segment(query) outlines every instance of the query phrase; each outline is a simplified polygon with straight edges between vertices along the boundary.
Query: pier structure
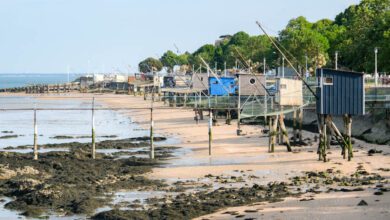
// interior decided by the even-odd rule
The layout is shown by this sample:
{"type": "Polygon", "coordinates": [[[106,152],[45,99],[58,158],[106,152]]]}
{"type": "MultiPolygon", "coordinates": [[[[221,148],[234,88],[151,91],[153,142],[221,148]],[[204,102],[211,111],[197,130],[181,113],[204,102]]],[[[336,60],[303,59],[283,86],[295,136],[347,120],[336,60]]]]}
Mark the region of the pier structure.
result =
{"type": "Polygon", "coordinates": [[[65,93],[73,91],[79,91],[80,87],[80,83],[76,82],[71,82],[73,83],[53,84],[48,84],[32,85],[21,88],[21,90],[26,92],[28,94],[49,93],[65,93]]]}

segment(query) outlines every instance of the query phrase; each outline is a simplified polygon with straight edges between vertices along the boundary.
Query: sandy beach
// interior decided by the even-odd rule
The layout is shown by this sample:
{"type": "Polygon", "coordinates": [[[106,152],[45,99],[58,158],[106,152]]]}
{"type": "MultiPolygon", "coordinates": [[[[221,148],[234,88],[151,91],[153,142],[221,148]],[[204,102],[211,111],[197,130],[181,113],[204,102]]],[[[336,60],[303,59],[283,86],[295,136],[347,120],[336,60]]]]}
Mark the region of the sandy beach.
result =
{"type": "MultiPolygon", "coordinates": [[[[255,184],[266,185],[271,182],[290,182],[292,177],[304,175],[304,172],[311,171],[319,172],[329,170],[336,170],[346,177],[354,173],[359,167],[372,174],[376,173],[385,178],[385,187],[388,187],[390,162],[389,158],[390,152],[389,146],[370,144],[355,139],[354,150],[354,158],[349,162],[340,155],[341,151],[338,146],[333,146],[328,152],[329,161],[325,163],[319,160],[316,152],[318,142],[314,142],[314,133],[303,131],[303,138],[309,138],[312,142],[312,146],[293,147],[293,152],[287,152],[286,146],[275,146],[275,153],[268,153],[268,136],[262,133],[263,126],[242,125],[243,136],[236,136],[236,120],[230,125],[226,125],[224,119],[219,119],[217,125],[213,127],[212,155],[208,156],[208,117],[206,112],[204,119],[197,124],[194,118],[194,112],[189,109],[157,109],[164,106],[162,102],[155,102],[152,106],[157,107],[153,112],[155,134],[180,140],[174,146],[180,147],[184,153],[175,158],[169,160],[162,166],[154,168],[145,177],[149,179],[163,180],[170,184],[188,181],[201,184],[205,183],[210,184],[213,189],[221,187],[243,187],[255,184]],[[233,177],[243,180],[235,182],[220,182],[217,177],[228,179],[233,177]],[[374,149],[383,152],[368,156],[369,149],[374,149]]],[[[318,193],[308,192],[296,197],[288,197],[284,201],[272,203],[266,202],[222,209],[217,212],[196,219],[329,219],[390,219],[390,196],[386,192],[379,196],[374,194],[376,185],[364,186],[364,191],[334,192],[318,193]],[[362,199],[366,202],[368,206],[356,206],[362,199]]],[[[150,110],[151,102],[140,97],[124,95],[102,94],[84,94],[76,93],[63,95],[39,95],[34,97],[45,99],[71,99],[77,97],[77,99],[90,100],[94,96],[96,100],[102,107],[119,108],[141,108],[130,110],[119,111],[146,130],[150,128],[150,110]]]]}
{"type": "MultiPolygon", "coordinates": [[[[292,153],[287,152],[285,146],[276,146],[276,153],[268,153],[268,137],[262,134],[260,126],[242,126],[245,136],[236,136],[236,124],[226,125],[223,119],[218,120],[218,126],[213,127],[213,135],[212,156],[208,155],[207,117],[197,125],[194,119],[194,112],[190,110],[178,109],[154,110],[155,129],[156,133],[180,138],[181,142],[178,146],[192,150],[184,157],[172,161],[174,166],[154,169],[147,177],[155,179],[165,179],[169,181],[184,180],[198,180],[209,174],[214,176],[230,174],[238,170],[244,170],[261,174],[262,178],[255,182],[259,184],[266,184],[273,181],[288,181],[289,177],[299,175],[306,171],[323,171],[329,169],[336,169],[347,175],[352,174],[360,164],[368,173],[377,173],[388,180],[390,177],[390,173],[379,168],[390,168],[389,147],[366,143],[355,139],[354,158],[349,162],[343,159],[338,146],[332,146],[328,153],[329,162],[325,163],[318,160],[316,152],[318,142],[313,142],[313,146],[294,147],[292,153]],[[382,150],[384,154],[367,155],[370,149],[382,150]]],[[[296,198],[292,198],[282,202],[272,204],[256,205],[263,211],[248,217],[267,219],[367,219],[388,219],[390,215],[388,209],[390,205],[390,197],[387,192],[382,196],[373,195],[372,191],[363,192],[317,194],[313,195],[315,200],[303,202],[296,198]],[[363,208],[356,206],[362,198],[370,205],[363,208]]],[[[140,97],[130,97],[123,99],[102,99],[103,102],[112,107],[150,107],[150,102],[140,97]]],[[[146,128],[149,126],[150,111],[135,110],[128,113],[133,120],[146,128]]],[[[221,214],[227,210],[222,210],[217,213],[198,218],[201,219],[229,219],[229,216],[221,214]]],[[[304,131],[302,137],[314,139],[315,134],[304,131]]],[[[240,212],[253,207],[245,207],[231,208],[240,212]]],[[[160,102],[153,106],[163,106],[160,102]]]]}

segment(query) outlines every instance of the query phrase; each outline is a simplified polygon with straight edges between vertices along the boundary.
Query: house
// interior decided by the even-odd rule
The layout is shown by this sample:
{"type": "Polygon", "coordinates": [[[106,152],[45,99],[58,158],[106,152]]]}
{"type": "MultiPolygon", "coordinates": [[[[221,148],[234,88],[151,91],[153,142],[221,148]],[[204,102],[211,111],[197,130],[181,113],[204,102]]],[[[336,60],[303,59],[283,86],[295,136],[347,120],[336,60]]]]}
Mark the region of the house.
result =
{"type": "Polygon", "coordinates": [[[194,73],[192,76],[192,87],[193,89],[202,90],[207,90],[209,89],[208,78],[208,74],[206,73],[194,73]]]}
{"type": "Polygon", "coordinates": [[[255,74],[257,75],[251,74],[237,74],[238,80],[238,86],[239,94],[243,96],[258,95],[265,95],[266,93],[266,88],[265,90],[266,84],[266,80],[265,75],[255,74]]]}
{"type": "Polygon", "coordinates": [[[317,101],[316,109],[318,114],[329,115],[365,115],[365,94],[363,73],[344,71],[329,69],[317,69],[317,84],[318,86],[316,91],[317,101]]]}
{"type": "Polygon", "coordinates": [[[281,78],[277,80],[276,86],[277,92],[280,94],[276,97],[278,98],[278,102],[280,106],[302,106],[303,104],[303,84],[301,80],[288,79],[284,78],[281,78]]]}
{"type": "Polygon", "coordinates": [[[214,77],[209,77],[208,79],[209,91],[209,95],[216,96],[227,96],[233,94],[235,94],[236,87],[235,82],[235,78],[229,77],[222,77],[218,78],[214,77]]]}

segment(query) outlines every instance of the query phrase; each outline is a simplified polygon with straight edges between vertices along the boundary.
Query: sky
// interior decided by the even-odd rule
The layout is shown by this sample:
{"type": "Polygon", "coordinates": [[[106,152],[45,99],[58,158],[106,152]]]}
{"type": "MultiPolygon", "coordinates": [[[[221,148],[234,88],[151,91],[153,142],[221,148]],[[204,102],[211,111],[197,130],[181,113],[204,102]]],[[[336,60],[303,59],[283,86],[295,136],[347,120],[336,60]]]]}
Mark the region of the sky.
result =
{"type": "Polygon", "coordinates": [[[349,5],[358,4],[361,0],[203,0],[0,0],[0,73],[65,73],[68,69],[74,73],[116,71],[124,73],[137,71],[137,64],[146,57],[158,58],[167,50],[177,51],[175,44],[180,52],[192,52],[204,44],[209,43],[213,44],[219,36],[244,31],[252,35],[262,34],[255,22],[260,21],[270,34],[275,35],[286,26],[289,20],[303,15],[311,22],[324,18],[334,19],[336,15],[345,10],[349,5]]]}

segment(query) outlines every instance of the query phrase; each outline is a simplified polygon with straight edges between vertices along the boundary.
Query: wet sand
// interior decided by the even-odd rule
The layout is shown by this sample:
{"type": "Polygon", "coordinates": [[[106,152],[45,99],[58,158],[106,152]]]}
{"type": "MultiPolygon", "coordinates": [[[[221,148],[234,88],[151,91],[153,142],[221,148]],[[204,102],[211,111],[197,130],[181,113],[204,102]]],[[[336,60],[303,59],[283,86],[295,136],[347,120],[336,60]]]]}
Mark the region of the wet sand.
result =
{"type": "MultiPolygon", "coordinates": [[[[218,120],[218,126],[213,127],[213,137],[212,156],[208,156],[208,138],[207,117],[197,125],[193,119],[195,113],[191,110],[176,109],[154,110],[155,130],[160,134],[170,136],[179,137],[181,142],[178,146],[192,150],[183,158],[173,159],[171,166],[160,168],[154,168],[152,173],[148,174],[149,179],[165,179],[169,181],[186,180],[196,180],[210,174],[214,176],[229,174],[237,170],[252,170],[260,174],[260,179],[255,181],[259,184],[265,184],[272,181],[287,181],[289,177],[299,175],[305,171],[323,171],[331,168],[339,170],[346,175],[353,173],[360,164],[370,173],[377,173],[388,180],[390,176],[390,172],[384,171],[380,168],[390,169],[390,147],[386,145],[381,146],[357,140],[354,145],[354,158],[349,162],[340,155],[341,151],[338,146],[332,146],[327,157],[331,160],[326,163],[319,161],[316,152],[318,142],[313,142],[313,146],[293,147],[293,153],[288,153],[285,146],[275,146],[275,153],[268,153],[268,138],[261,133],[262,126],[242,126],[245,136],[236,137],[236,125],[234,120],[231,125],[226,125],[223,119],[218,120]],[[366,153],[371,149],[383,150],[383,153],[370,156],[366,153]]],[[[274,206],[281,207],[285,210],[297,209],[301,211],[291,211],[295,219],[308,219],[316,213],[319,219],[325,219],[331,216],[335,216],[339,219],[345,219],[358,216],[362,219],[383,218],[389,218],[390,214],[383,207],[390,208],[390,196],[387,192],[379,198],[381,202],[369,202],[369,209],[353,209],[353,213],[348,207],[352,205],[356,206],[356,196],[360,196],[362,192],[353,192],[346,195],[342,193],[320,194],[314,196],[323,202],[314,200],[306,203],[286,201],[274,204],[274,206]],[[326,201],[336,201],[337,205],[345,208],[334,209],[335,203],[326,201]]],[[[108,99],[103,101],[109,106],[116,107],[150,107],[150,101],[144,101],[142,97],[129,96],[125,99],[108,99]]],[[[146,128],[149,126],[149,112],[145,110],[135,110],[128,113],[134,121],[146,128]]],[[[279,212],[280,211],[270,211],[269,218],[284,219],[290,211],[279,212]]],[[[373,201],[379,197],[365,191],[365,200],[373,201]]],[[[315,134],[303,131],[303,137],[314,139],[315,134]]],[[[227,216],[210,215],[220,219],[227,216]]],[[[162,103],[155,103],[154,106],[162,106],[162,103]]]]}
{"type": "MultiPolygon", "coordinates": [[[[363,166],[368,173],[378,173],[388,181],[390,177],[390,172],[386,171],[390,166],[390,147],[365,143],[356,139],[354,157],[351,163],[341,158],[339,146],[333,146],[328,155],[330,161],[326,163],[319,161],[316,152],[318,142],[313,142],[312,146],[294,147],[292,153],[287,152],[285,146],[275,146],[275,153],[268,153],[268,137],[262,134],[262,127],[245,125],[242,129],[245,135],[237,137],[235,120],[231,125],[225,125],[223,118],[218,120],[218,126],[213,127],[213,137],[212,156],[208,156],[208,141],[207,114],[205,114],[205,120],[195,123],[193,110],[176,109],[154,109],[155,132],[162,136],[179,138],[181,142],[175,145],[181,147],[188,152],[183,156],[170,160],[169,164],[153,169],[145,177],[158,180],[165,179],[169,184],[178,181],[208,181],[208,176],[229,176],[239,173],[245,173],[243,182],[233,185],[239,187],[249,183],[263,185],[273,181],[287,181],[294,176],[300,176],[305,171],[324,171],[328,169],[338,170],[345,175],[349,175],[355,172],[358,166],[363,166]],[[382,152],[369,157],[367,152],[371,149],[381,150],[382,152]],[[251,175],[259,177],[249,181],[251,175]]],[[[315,200],[305,201],[298,201],[303,198],[292,198],[277,203],[258,205],[259,209],[267,210],[267,212],[251,213],[245,213],[248,208],[252,210],[253,206],[248,206],[224,209],[219,212],[199,218],[218,219],[236,218],[238,216],[227,216],[223,213],[229,210],[233,210],[244,213],[242,218],[259,218],[284,219],[288,217],[299,219],[327,219],[330,215],[336,219],[348,219],[353,217],[359,219],[388,219],[390,216],[388,211],[389,205],[389,193],[385,193],[381,196],[373,195],[373,191],[368,189],[363,192],[336,192],[313,194],[315,200]],[[355,197],[361,197],[368,202],[368,206],[356,208],[357,204],[361,199],[355,197]]],[[[99,95],[98,101],[109,107],[150,107],[150,100],[144,101],[142,97],[125,96],[121,95],[116,98],[104,98],[114,96],[111,94],[99,95]]],[[[132,110],[121,113],[131,117],[134,122],[147,130],[150,125],[150,110],[132,110]]],[[[313,140],[315,134],[303,131],[303,137],[313,140]]],[[[92,94],[76,94],[76,96],[84,96],[89,99],[92,94]]],[[[163,103],[154,103],[154,106],[163,106],[163,103]]],[[[311,196],[307,192],[304,196],[311,196]]],[[[213,181],[212,184],[219,185],[213,181]]]]}

